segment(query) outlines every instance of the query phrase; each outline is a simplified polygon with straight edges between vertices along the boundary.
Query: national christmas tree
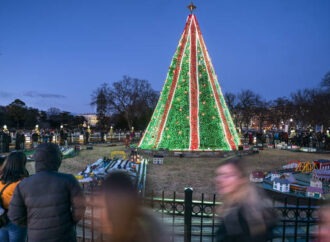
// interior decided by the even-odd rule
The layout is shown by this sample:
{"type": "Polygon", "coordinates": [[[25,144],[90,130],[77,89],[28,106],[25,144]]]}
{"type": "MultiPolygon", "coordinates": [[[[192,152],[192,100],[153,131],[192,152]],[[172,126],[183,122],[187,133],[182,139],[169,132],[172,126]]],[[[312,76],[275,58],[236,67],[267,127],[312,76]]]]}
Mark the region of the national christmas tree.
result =
{"type": "Polygon", "coordinates": [[[184,30],[173,58],[159,99],[148,126],[139,144],[139,148],[155,150],[162,149],[185,151],[199,151],[218,150],[225,151],[236,150],[240,142],[237,132],[224,98],[199,27],[198,21],[192,11],[195,7],[190,5],[191,14],[188,17],[184,30]]]}

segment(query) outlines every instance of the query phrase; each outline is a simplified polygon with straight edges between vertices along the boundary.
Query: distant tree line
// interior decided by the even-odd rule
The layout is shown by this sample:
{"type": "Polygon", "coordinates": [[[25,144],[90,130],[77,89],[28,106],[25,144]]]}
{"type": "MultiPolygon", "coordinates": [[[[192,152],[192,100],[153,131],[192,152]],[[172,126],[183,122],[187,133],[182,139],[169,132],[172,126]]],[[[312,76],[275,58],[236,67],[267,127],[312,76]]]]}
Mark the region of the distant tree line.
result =
{"type": "MultiPolygon", "coordinates": [[[[326,128],[330,127],[330,112],[328,111],[330,106],[330,72],[328,72],[321,81],[318,88],[298,90],[290,95],[290,97],[280,97],[274,100],[268,101],[264,100],[261,95],[257,94],[250,90],[243,90],[237,94],[229,93],[225,93],[225,98],[235,123],[241,130],[251,128],[254,121],[260,130],[271,123],[276,128],[282,128],[283,124],[287,124],[292,120],[294,124],[304,128],[313,127],[316,125],[322,125],[326,128]]],[[[134,127],[138,129],[145,129],[150,119],[157,102],[159,96],[157,92],[152,89],[148,81],[124,76],[122,80],[115,82],[110,86],[106,83],[101,85],[98,89],[93,92],[91,104],[95,106],[98,118],[98,128],[106,130],[113,124],[116,128],[127,129],[134,127]]]]}
{"type": "Polygon", "coordinates": [[[0,125],[1,129],[5,124],[8,127],[16,129],[34,129],[37,124],[39,125],[39,128],[50,129],[59,129],[61,125],[63,125],[68,128],[71,129],[75,128],[84,123],[85,119],[83,116],[77,116],[65,111],[61,111],[60,109],[56,108],[51,108],[46,111],[39,110],[35,108],[29,107],[20,99],[13,100],[13,102],[6,106],[0,106],[0,125]]]}
{"type": "MultiPolygon", "coordinates": [[[[259,130],[270,124],[277,128],[281,128],[283,124],[288,124],[292,119],[296,125],[304,128],[313,127],[316,125],[323,125],[324,128],[330,128],[330,72],[328,72],[321,81],[318,87],[313,89],[305,89],[294,92],[288,97],[280,97],[274,100],[268,101],[264,100],[262,96],[250,90],[243,90],[237,94],[231,93],[225,93],[225,99],[230,110],[236,126],[242,129],[248,129],[252,127],[254,121],[257,125],[259,130]]],[[[98,120],[96,129],[107,133],[112,125],[116,129],[131,130],[133,126],[136,130],[142,130],[146,128],[159,98],[159,92],[153,90],[149,82],[145,80],[124,76],[123,79],[111,84],[104,83],[100,87],[93,91],[91,98],[91,105],[95,106],[98,120]]],[[[86,120],[83,116],[78,116],[54,107],[44,111],[31,107],[27,107],[23,101],[17,99],[6,106],[0,106],[0,128],[4,125],[17,129],[33,129],[37,123],[40,128],[48,128],[57,129],[62,125],[70,129],[81,127],[86,120]]]]}
{"type": "Polygon", "coordinates": [[[284,124],[292,122],[302,128],[315,127],[315,125],[323,125],[324,128],[330,128],[330,114],[329,110],[330,104],[330,72],[328,72],[321,81],[318,88],[298,90],[292,93],[289,98],[285,97],[280,97],[271,101],[266,101],[259,95],[250,90],[242,90],[239,94],[227,93],[224,95],[234,120],[237,127],[249,129],[253,125],[252,120],[257,121],[260,131],[265,124],[265,123],[272,124],[277,128],[279,128],[284,124]]]}

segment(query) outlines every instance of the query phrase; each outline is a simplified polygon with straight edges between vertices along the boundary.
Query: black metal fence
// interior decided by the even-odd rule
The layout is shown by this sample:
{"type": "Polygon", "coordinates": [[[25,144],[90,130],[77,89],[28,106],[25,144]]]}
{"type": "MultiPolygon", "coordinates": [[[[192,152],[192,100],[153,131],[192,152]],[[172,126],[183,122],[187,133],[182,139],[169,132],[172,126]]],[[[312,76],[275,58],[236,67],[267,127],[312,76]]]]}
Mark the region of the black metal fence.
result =
{"type": "MultiPolygon", "coordinates": [[[[177,193],[174,192],[171,198],[165,197],[164,192],[158,197],[151,196],[143,199],[146,206],[154,210],[167,228],[173,242],[180,241],[188,242],[193,241],[215,241],[215,234],[218,223],[218,217],[215,212],[217,206],[222,206],[216,200],[216,195],[206,201],[203,193],[198,199],[193,199],[193,190],[190,188],[185,189],[183,198],[177,198],[177,193]]],[[[274,235],[272,241],[313,241],[318,221],[317,214],[318,206],[312,205],[311,200],[304,200],[304,206],[298,197],[293,205],[291,199],[289,204],[288,199],[284,198],[282,202],[274,201],[274,207],[277,212],[280,219],[277,226],[273,231],[274,235]]],[[[85,218],[77,225],[77,233],[78,241],[102,241],[102,234],[96,231],[98,226],[96,208],[92,205],[87,208],[85,218]]],[[[87,190],[89,192],[93,191],[93,186],[89,186],[87,190]]]]}

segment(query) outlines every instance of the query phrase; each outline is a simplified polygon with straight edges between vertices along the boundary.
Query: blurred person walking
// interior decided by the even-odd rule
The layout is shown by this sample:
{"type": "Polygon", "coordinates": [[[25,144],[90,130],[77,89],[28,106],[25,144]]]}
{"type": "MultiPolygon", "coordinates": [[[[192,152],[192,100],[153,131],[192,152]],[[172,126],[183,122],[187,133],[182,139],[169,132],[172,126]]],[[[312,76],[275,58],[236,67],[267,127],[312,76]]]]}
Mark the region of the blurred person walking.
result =
{"type": "Polygon", "coordinates": [[[78,182],[73,175],[69,174],[59,173],[58,170],[61,164],[62,154],[58,146],[52,143],[43,143],[38,146],[34,154],[35,166],[36,174],[24,179],[17,187],[9,207],[8,217],[14,223],[20,225],[27,226],[27,234],[29,242],[44,242],[48,241],[57,242],[76,242],[75,225],[83,216],[85,211],[85,201],[83,192],[78,182]]]}
{"type": "Polygon", "coordinates": [[[221,222],[216,233],[216,242],[263,242],[269,240],[272,234],[272,229],[275,225],[277,220],[276,219],[275,213],[272,209],[271,203],[250,181],[240,160],[236,159],[237,160],[228,160],[223,163],[217,168],[215,181],[218,193],[223,200],[223,205],[219,207],[219,214],[221,222]]]}
{"type": "Polygon", "coordinates": [[[152,212],[141,206],[138,192],[131,177],[130,177],[128,173],[120,171],[115,171],[110,173],[105,179],[102,186],[102,192],[98,198],[102,210],[100,218],[100,223],[102,226],[101,232],[104,234],[103,241],[120,242],[165,242],[169,241],[163,225],[153,214],[152,212]]]}
{"type": "MultiPolygon", "coordinates": [[[[20,183],[23,178],[28,177],[28,172],[25,167],[27,160],[26,156],[23,152],[15,151],[9,154],[4,163],[1,172],[0,181],[0,187],[2,203],[2,208],[5,209],[5,213],[7,213],[9,206],[11,200],[15,190],[16,186],[20,183]]],[[[0,228],[0,242],[24,242],[26,239],[26,227],[21,227],[14,224],[8,220],[7,224],[0,228]]]]}
{"type": "Polygon", "coordinates": [[[317,233],[317,242],[330,242],[330,201],[328,200],[326,200],[322,206],[320,208],[318,212],[319,216],[319,221],[317,233]]]}

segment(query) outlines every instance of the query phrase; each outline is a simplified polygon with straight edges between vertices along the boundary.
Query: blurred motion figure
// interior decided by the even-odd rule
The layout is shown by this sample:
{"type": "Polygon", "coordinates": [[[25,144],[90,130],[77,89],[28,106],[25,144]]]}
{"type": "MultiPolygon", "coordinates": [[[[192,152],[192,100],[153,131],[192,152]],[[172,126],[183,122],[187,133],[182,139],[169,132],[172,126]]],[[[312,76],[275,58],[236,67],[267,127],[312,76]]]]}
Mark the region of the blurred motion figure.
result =
{"type": "Polygon", "coordinates": [[[320,208],[318,212],[319,216],[319,225],[317,233],[317,242],[330,242],[330,202],[328,199],[320,208]]]}
{"type": "Polygon", "coordinates": [[[217,168],[215,181],[218,194],[220,195],[223,200],[223,205],[219,209],[219,215],[221,219],[221,222],[216,234],[216,242],[260,242],[267,241],[272,236],[272,229],[275,225],[277,220],[276,219],[275,213],[272,209],[271,203],[250,181],[240,160],[236,159],[237,160],[228,160],[223,163],[217,168]]]}
{"type": "Polygon", "coordinates": [[[102,188],[102,193],[100,194],[101,208],[105,211],[101,213],[100,223],[102,227],[101,231],[104,235],[105,241],[118,242],[164,242],[169,241],[165,232],[164,226],[152,213],[152,212],[141,206],[138,192],[132,179],[127,172],[119,171],[115,171],[108,174],[103,183],[102,188]]]}

